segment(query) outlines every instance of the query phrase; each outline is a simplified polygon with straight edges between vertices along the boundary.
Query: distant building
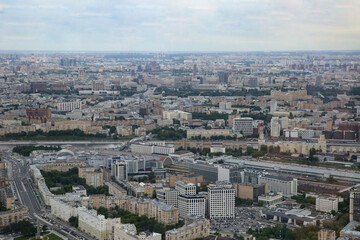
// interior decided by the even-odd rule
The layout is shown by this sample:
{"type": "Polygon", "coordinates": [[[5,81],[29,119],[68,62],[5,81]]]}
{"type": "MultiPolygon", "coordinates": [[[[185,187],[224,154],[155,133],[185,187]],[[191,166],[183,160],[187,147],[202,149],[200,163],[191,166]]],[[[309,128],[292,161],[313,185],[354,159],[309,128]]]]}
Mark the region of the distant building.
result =
{"type": "Polygon", "coordinates": [[[268,195],[264,195],[258,196],[258,202],[262,202],[266,205],[270,206],[275,205],[283,201],[283,195],[279,194],[269,193],[268,195]]]}
{"type": "Polygon", "coordinates": [[[281,127],[279,120],[279,118],[277,117],[272,117],[271,122],[271,137],[280,137],[280,133],[281,127]]]}
{"type": "Polygon", "coordinates": [[[235,118],[233,124],[233,129],[234,133],[240,133],[245,136],[248,136],[253,134],[253,118],[248,117],[244,117],[242,118],[235,118]]]}
{"type": "Polygon", "coordinates": [[[76,101],[72,102],[62,102],[57,104],[57,110],[60,111],[66,112],[71,111],[75,109],[80,109],[82,108],[82,104],[81,101],[76,101]]]}
{"type": "Polygon", "coordinates": [[[36,109],[26,109],[26,116],[29,121],[34,120],[38,121],[42,123],[46,123],[51,117],[51,109],[44,109],[38,108],[36,109]]]}

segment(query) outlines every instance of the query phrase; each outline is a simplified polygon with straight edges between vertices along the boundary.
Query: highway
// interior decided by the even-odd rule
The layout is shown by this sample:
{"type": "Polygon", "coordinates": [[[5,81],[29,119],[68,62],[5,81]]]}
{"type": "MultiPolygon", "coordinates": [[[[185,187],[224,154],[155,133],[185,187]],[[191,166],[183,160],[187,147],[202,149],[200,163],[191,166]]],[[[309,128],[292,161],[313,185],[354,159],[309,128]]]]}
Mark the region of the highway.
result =
{"type": "Polygon", "coordinates": [[[28,165],[17,161],[18,155],[14,158],[11,154],[4,153],[3,158],[7,165],[9,178],[15,195],[16,195],[19,202],[17,202],[29,208],[28,216],[31,222],[36,223],[38,219],[41,225],[46,225],[48,229],[52,229],[57,231],[61,233],[69,239],[94,239],[89,236],[81,232],[75,228],[70,226],[69,224],[53,218],[49,213],[49,211],[39,197],[37,197],[32,185],[29,181],[30,178],[28,165]]]}

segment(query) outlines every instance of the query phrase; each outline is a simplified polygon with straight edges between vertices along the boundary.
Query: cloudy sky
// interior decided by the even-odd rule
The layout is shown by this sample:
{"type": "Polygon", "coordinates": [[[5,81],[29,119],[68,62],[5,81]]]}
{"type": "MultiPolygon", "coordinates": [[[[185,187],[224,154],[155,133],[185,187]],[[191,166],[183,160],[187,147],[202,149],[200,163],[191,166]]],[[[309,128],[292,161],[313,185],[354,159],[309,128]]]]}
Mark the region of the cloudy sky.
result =
{"type": "Polygon", "coordinates": [[[0,50],[35,50],[98,51],[211,51],[298,50],[360,50],[360,0],[0,0],[0,50]]]}

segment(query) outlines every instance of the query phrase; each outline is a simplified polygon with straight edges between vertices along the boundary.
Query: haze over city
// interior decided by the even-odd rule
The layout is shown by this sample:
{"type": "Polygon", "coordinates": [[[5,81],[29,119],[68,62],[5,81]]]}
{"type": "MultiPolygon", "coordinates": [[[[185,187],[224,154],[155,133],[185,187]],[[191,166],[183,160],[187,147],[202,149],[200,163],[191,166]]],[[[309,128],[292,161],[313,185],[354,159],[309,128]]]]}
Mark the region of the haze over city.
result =
{"type": "Polygon", "coordinates": [[[316,1],[308,0],[188,0],[179,1],[157,0],[153,1],[143,0],[106,1],[84,0],[75,1],[21,0],[3,0],[0,4],[0,50],[81,51],[214,51],[267,51],[330,50],[358,50],[360,46],[359,42],[360,34],[360,2],[356,0],[320,0],[316,1]]]}

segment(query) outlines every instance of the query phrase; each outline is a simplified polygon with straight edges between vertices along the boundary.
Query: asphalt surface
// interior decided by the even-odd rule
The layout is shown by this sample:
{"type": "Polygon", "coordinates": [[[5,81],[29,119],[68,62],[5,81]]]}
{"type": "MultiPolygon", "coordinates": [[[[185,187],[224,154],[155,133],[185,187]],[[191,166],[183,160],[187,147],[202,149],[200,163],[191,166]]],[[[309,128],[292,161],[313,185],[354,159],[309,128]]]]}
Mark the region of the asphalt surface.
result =
{"type": "Polygon", "coordinates": [[[52,229],[57,231],[69,239],[93,239],[93,238],[81,232],[68,224],[53,217],[49,213],[51,212],[46,207],[40,198],[36,196],[37,192],[33,188],[32,183],[28,180],[30,179],[29,166],[22,161],[18,162],[19,157],[8,153],[4,153],[3,158],[7,163],[9,179],[13,189],[14,193],[18,200],[16,203],[24,205],[29,208],[28,214],[29,220],[34,223],[35,223],[39,220],[40,225],[46,225],[48,229],[52,229]]]}

